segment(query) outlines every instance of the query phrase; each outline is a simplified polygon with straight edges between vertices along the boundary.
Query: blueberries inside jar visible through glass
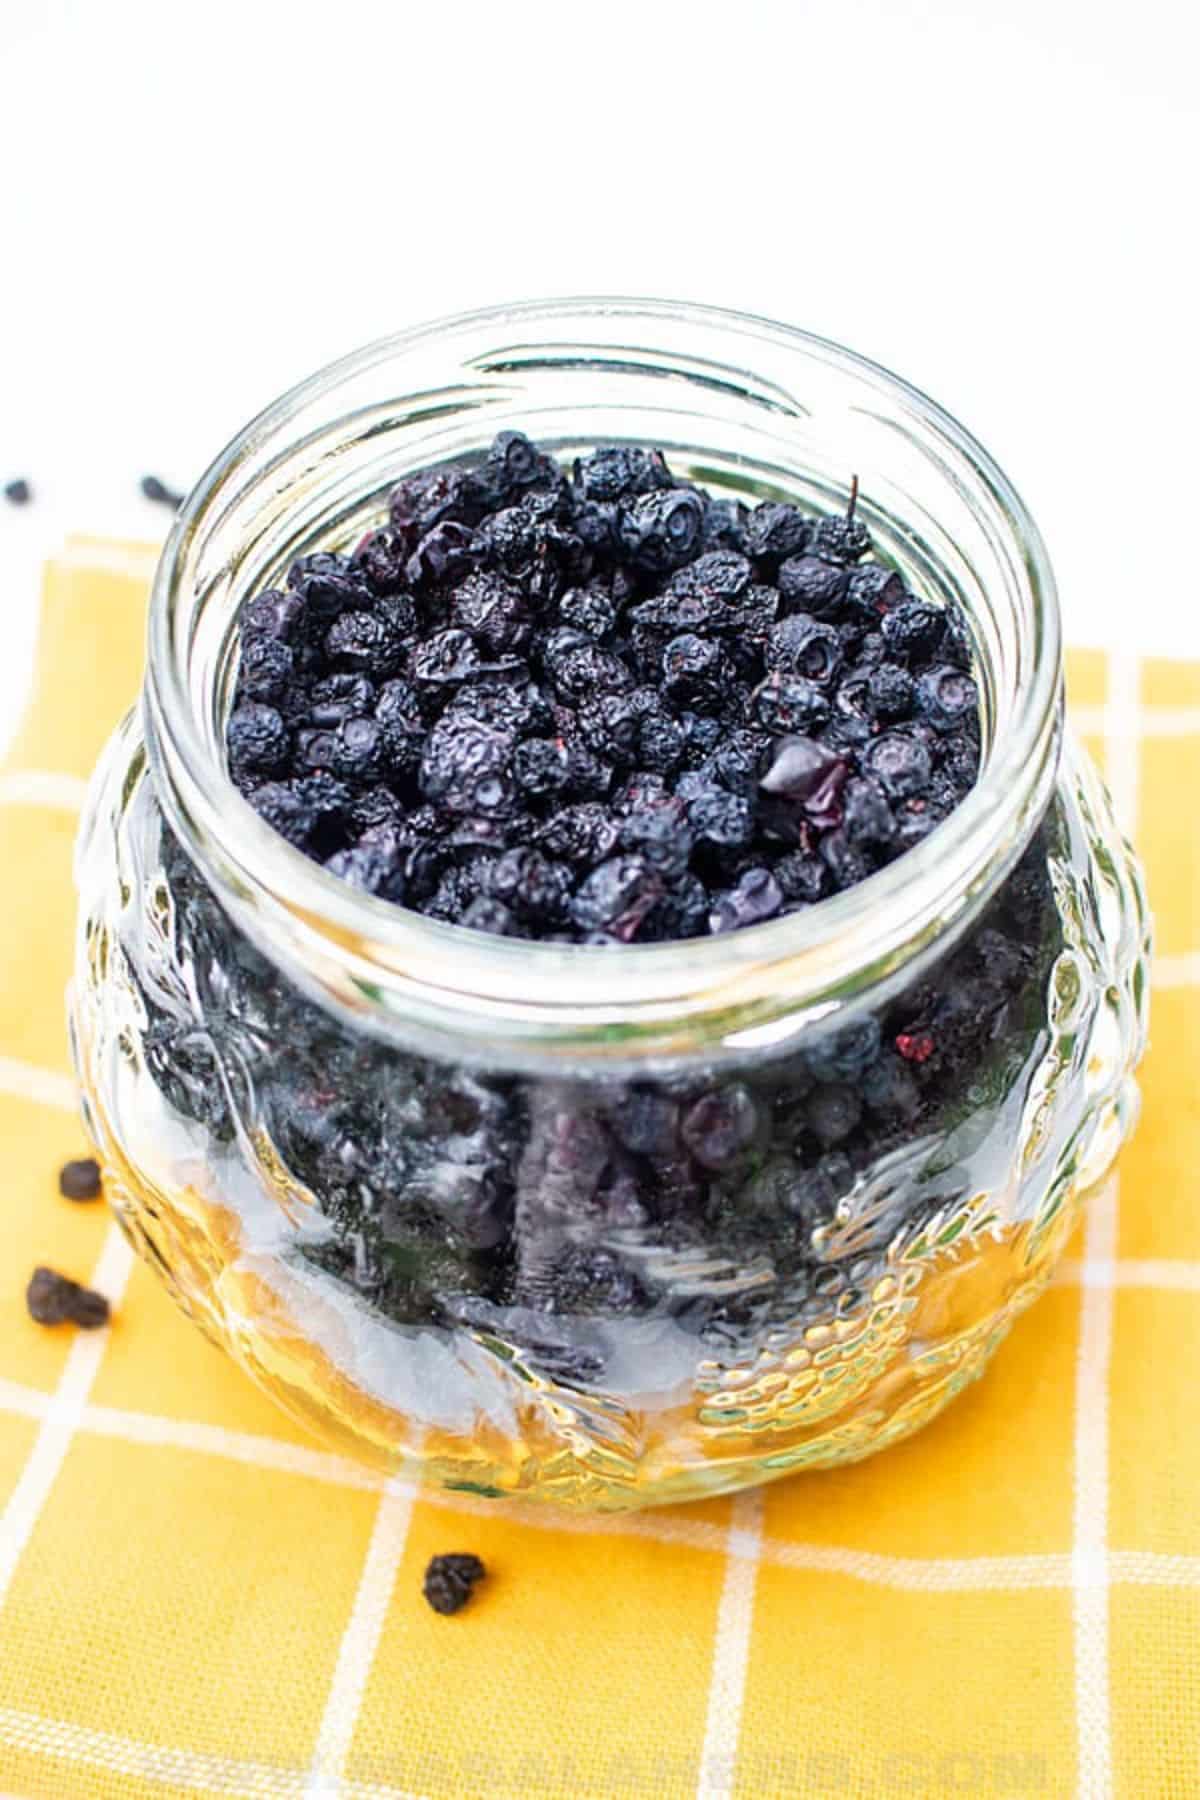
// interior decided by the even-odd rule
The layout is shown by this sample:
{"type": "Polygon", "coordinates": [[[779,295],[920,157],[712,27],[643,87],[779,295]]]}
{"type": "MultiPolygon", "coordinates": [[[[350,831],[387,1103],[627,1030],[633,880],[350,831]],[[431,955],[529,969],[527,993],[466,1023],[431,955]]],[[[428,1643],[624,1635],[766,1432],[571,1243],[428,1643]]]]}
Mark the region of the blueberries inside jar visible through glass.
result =
{"type": "MultiPolygon", "coordinates": [[[[778,1322],[833,1316],[841,1296],[860,1294],[888,1270],[887,1249],[900,1225],[912,1230],[974,1193],[1002,1187],[1011,1167],[1012,1118],[1047,1042],[1046,991],[1063,936],[1047,870],[1064,828],[1053,808],[1015,869],[966,935],[888,1002],[774,1057],[634,1079],[543,1077],[459,1067],[378,1042],[305,998],[236,930],[165,826],[160,850],[170,920],[165,969],[148,966],[140,982],[145,1066],[170,1107],[196,1128],[208,1158],[253,1155],[264,1188],[307,1192],[295,1255],[343,1280],[389,1318],[406,1325],[463,1326],[510,1345],[528,1371],[576,1386],[610,1378],[622,1320],[650,1321],[735,1350],[778,1322]]],[[[501,898],[476,890],[466,909],[492,930],[513,931],[544,913],[585,930],[633,931],[671,872],[648,842],[622,850],[604,810],[587,802],[556,820],[558,859],[519,846],[489,859],[501,898]],[[598,844],[612,849],[575,892],[547,889],[546,869],[583,864],[598,844]]],[[[827,863],[797,848],[772,872],[750,870],[715,904],[696,881],[693,928],[731,930],[777,913],[786,893],[814,903],[832,888],[827,863]]],[[[348,877],[370,881],[374,842],[342,851],[348,877]]]]}
{"type": "Polygon", "coordinates": [[[423,470],[395,487],[386,521],[347,555],[319,551],[293,564],[285,588],[254,595],[241,610],[241,661],[226,742],[231,775],[250,802],[290,842],[352,885],[445,922],[510,936],[594,944],[647,943],[728,931],[801,909],[862,880],[929,834],[973,785],[979,767],[980,709],[962,619],[909,594],[897,572],[869,558],[869,535],[854,513],[818,518],[776,500],[749,509],[676,480],[658,450],[602,448],[565,469],[518,432],[502,432],[478,466],[423,470]]]}

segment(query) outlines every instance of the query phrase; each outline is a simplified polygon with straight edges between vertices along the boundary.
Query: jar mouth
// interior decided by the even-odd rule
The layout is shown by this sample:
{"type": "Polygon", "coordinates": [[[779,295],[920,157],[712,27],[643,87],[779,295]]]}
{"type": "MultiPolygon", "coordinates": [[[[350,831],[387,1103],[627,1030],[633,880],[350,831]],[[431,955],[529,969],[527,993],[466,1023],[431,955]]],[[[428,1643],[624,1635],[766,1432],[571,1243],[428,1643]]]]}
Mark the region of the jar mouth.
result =
{"type": "Polygon", "coordinates": [[[584,298],[502,305],[422,325],[367,346],[317,372],[260,413],[220,454],[186,499],[159,562],[151,599],[144,719],[150,762],[167,819],[235,922],[304,989],[377,1033],[420,1051],[545,1069],[547,1062],[610,1069],[781,1050],[816,1019],[886,995],[969,921],[1015,862],[1045,809],[1056,772],[1061,726],[1061,631],[1054,579],[1040,534],[1012,485],[978,442],[934,401],[881,367],[825,339],[745,313],[661,300],[584,298]],[[860,511],[878,545],[923,587],[959,599],[972,623],[985,710],[985,755],[977,786],[927,838],[862,883],[797,914],[710,938],[614,948],[495,938],[439,922],[349,888],[275,833],[238,793],[224,766],[223,729],[241,600],[307,547],[357,536],[402,473],[485,445],[495,431],[514,423],[553,447],[605,441],[663,442],[674,464],[682,436],[688,476],[713,487],[843,505],[857,473],[860,511]]]}

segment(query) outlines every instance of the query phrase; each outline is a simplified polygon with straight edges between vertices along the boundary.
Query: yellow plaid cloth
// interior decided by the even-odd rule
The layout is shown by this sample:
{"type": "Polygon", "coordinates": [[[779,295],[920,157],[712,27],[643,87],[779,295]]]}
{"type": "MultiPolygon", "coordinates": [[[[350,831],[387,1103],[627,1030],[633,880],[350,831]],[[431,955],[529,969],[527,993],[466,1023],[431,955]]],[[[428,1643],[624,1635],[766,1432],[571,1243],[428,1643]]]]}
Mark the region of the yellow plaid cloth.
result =
{"type": "Polygon", "coordinates": [[[795,1478],[752,1496],[597,1522],[387,1485],[313,1445],[181,1317],[99,1208],[69,1204],[55,1190],[59,1162],[83,1151],[68,1072],[62,1005],[73,927],[71,852],[83,776],[138,680],[149,553],[77,540],[48,571],[35,697],[0,781],[0,1215],[0,1791],[21,1796],[460,1796],[841,1795],[1194,1796],[1200,1793],[1200,1445],[1196,1433],[1200,1327],[1198,1030],[1200,1026],[1200,667],[1081,655],[1071,669],[1076,716],[1146,857],[1159,946],[1143,1124],[1054,1286],[1018,1326],[986,1377],[919,1437],[857,1467],[795,1478]],[[119,1302],[109,1332],[44,1331],[26,1317],[22,1288],[39,1261],[95,1281],[119,1302]],[[437,1618],[419,1596],[427,1557],[459,1548],[480,1552],[492,1576],[461,1619],[437,1618]]]}

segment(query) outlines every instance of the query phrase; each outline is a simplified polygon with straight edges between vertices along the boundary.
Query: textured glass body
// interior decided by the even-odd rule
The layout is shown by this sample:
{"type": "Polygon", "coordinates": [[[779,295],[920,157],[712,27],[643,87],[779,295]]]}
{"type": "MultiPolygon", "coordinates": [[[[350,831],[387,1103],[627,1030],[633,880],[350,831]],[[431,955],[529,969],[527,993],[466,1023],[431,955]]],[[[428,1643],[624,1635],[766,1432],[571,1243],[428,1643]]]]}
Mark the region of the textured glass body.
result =
{"type": "Polygon", "coordinates": [[[192,496],[159,571],[143,714],[120,730],[97,776],[80,846],[81,924],[72,1029],[87,1104],[121,1218],[185,1307],[285,1405],[350,1452],[473,1489],[611,1508],[710,1493],[867,1453],[921,1425],[974,1374],[1051,1270],[1083,1196],[1108,1165],[1137,1108],[1131,1076],[1144,1036],[1146,926],[1139,876],[1092,771],[1062,740],[1057,616],[1043,551],[1017,500],[977,446],[912,390],[825,344],[752,321],[682,309],[585,304],[479,316],[378,347],[310,382],[242,435],[192,496]],[[882,874],[808,912],[720,939],[626,951],[494,942],[400,912],[343,888],[266,830],[223,777],[219,747],[241,597],[313,545],[352,543],[405,469],[470,452],[511,423],[558,449],[616,439],[663,444],[679,471],[722,491],[834,505],[855,471],[876,544],[922,591],[963,604],[975,637],[988,743],[980,786],[949,822],[882,874]]]}

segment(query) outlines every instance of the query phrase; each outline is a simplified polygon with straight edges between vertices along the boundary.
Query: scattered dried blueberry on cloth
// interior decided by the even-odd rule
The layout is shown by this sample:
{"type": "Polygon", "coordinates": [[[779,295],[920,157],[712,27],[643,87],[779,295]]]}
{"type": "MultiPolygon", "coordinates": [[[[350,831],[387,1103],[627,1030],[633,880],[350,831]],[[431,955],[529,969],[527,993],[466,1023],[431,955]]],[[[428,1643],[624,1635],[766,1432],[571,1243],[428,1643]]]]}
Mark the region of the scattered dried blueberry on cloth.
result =
{"type": "Polygon", "coordinates": [[[51,1326],[71,1322],[85,1329],[94,1329],[107,1324],[110,1314],[109,1303],[105,1297],[46,1267],[38,1267],[33,1274],[26,1289],[26,1301],[30,1316],[38,1323],[51,1326]]]}
{"type": "Polygon", "coordinates": [[[68,1161],[62,1167],[58,1177],[59,1192],[63,1197],[76,1201],[89,1201],[100,1197],[102,1190],[100,1166],[93,1157],[68,1161]]]}
{"type": "Polygon", "coordinates": [[[485,1566],[478,1556],[470,1553],[445,1553],[433,1557],[426,1568],[423,1585],[424,1596],[432,1609],[442,1615],[453,1615],[462,1609],[470,1600],[474,1587],[486,1575],[485,1566]]]}

